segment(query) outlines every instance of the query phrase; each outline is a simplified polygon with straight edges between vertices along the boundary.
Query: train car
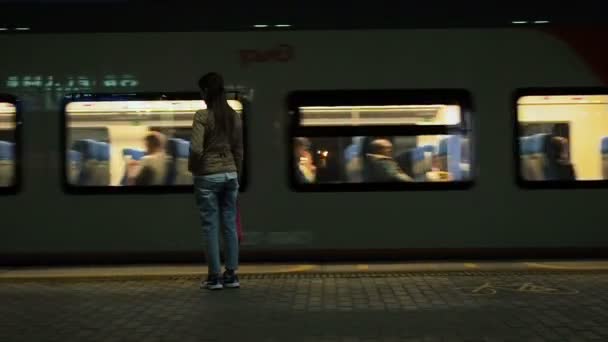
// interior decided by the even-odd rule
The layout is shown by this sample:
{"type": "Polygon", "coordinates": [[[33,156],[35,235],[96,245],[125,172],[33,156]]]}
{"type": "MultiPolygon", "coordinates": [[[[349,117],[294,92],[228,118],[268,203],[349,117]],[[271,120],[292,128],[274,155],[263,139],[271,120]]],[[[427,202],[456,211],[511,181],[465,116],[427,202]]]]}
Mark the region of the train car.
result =
{"type": "Polygon", "coordinates": [[[246,183],[239,198],[245,235],[242,245],[243,260],[305,260],[403,258],[605,256],[608,239],[602,212],[608,166],[608,103],[607,74],[597,61],[607,54],[588,39],[588,33],[522,28],[502,29],[470,29],[339,31],[201,32],[180,33],[20,34],[0,36],[1,93],[9,94],[0,101],[0,140],[14,152],[0,154],[0,176],[3,193],[0,199],[0,252],[2,263],[184,261],[202,260],[202,233],[185,164],[192,114],[205,105],[197,95],[196,80],[208,70],[223,73],[231,94],[231,105],[243,115],[246,125],[246,183]],[[166,174],[149,184],[134,180],[149,154],[147,136],[161,137],[166,174]]]}

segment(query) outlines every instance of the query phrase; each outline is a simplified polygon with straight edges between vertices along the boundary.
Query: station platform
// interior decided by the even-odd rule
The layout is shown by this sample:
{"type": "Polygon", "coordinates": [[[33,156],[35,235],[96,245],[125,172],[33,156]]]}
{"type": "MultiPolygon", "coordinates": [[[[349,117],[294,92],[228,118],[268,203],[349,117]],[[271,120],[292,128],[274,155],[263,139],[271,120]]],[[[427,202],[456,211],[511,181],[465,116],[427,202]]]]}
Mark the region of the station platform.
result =
{"type": "MultiPolygon", "coordinates": [[[[521,272],[547,271],[564,272],[608,271],[608,260],[587,260],[583,261],[563,260],[536,261],[502,261],[492,262],[484,261],[454,262],[411,262],[389,263],[351,264],[329,264],[325,263],[309,264],[279,264],[275,263],[259,264],[241,264],[239,271],[240,275],[287,274],[295,273],[304,274],[379,273],[448,272],[521,272]]],[[[73,279],[87,279],[114,278],[129,279],[191,277],[201,277],[206,275],[206,267],[202,264],[198,265],[188,264],[175,264],[167,265],[157,264],[153,265],[82,266],[78,267],[26,267],[0,268],[0,280],[73,279]]]]}
{"type": "Polygon", "coordinates": [[[241,289],[201,290],[198,283],[205,274],[204,265],[146,265],[43,268],[7,268],[0,270],[0,341],[14,342],[25,341],[268,341],[370,342],[375,341],[461,342],[528,341],[608,341],[608,261],[551,261],[485,262],[432,262],[378,264],[245,264],[240,271],[241,289]]]}

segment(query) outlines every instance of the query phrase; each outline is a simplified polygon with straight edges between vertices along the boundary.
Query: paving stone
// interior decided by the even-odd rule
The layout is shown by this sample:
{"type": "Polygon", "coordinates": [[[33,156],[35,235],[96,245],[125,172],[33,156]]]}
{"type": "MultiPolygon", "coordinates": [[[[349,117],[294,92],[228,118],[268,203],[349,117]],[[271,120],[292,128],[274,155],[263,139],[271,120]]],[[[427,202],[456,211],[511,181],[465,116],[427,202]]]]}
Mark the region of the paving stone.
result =
{"type": "Polygon", "coordinates": [[[534,341],[608,341],[608,273],[483,274],[419,274],[368,276],[313,275],[283,276],[242,276],[242,289],[211,292],[198,289],[198,279],[188,277],[162,280],[43,281],[3,282],[0,286],[0,336],[2,341],[224,341],[228,340],[279,341],[534,341]]]}

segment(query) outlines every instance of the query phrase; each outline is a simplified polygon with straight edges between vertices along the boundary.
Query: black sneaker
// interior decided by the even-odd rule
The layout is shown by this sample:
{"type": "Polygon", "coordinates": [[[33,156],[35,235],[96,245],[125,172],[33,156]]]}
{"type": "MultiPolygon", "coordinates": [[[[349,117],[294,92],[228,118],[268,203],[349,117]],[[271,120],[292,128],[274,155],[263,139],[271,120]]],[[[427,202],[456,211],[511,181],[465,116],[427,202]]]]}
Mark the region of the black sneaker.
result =
{"type": "Polygon", "coordinates": [[[223,275],[223,283],[226,288],[239,288],[240,286],[238,275],[232,270],[226,270],[223,275]]]}
{"type": "Polygon", "coordinates": [[[200,286],[201,288],[205,288],[211,290],[218,290],[223,288],[223,286],[218,275],[209,275],[205,281],[201,282],[200,286]]]}

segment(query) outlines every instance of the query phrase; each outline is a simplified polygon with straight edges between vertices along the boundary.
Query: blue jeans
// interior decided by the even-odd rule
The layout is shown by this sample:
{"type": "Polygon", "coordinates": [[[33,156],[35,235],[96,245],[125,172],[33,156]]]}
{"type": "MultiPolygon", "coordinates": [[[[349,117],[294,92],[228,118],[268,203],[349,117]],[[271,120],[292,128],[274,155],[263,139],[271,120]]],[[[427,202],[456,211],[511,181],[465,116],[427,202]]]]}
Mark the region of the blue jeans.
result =
{"type": "Polygon", "coordinates": [[[238,263],[239,249],[236,225],[236,204],[239,186],[237,172],[231,172],[229,173],[221,173],[203,176],[195,176],[194,180],[195,196],[201,219],[206,245],[206,252],[209,274],[220,274],[221,270],[219,232],[220,225],[223,229],[226,258],[225,263],[227,269],[234,270],[238,270],[238,263]]]}

